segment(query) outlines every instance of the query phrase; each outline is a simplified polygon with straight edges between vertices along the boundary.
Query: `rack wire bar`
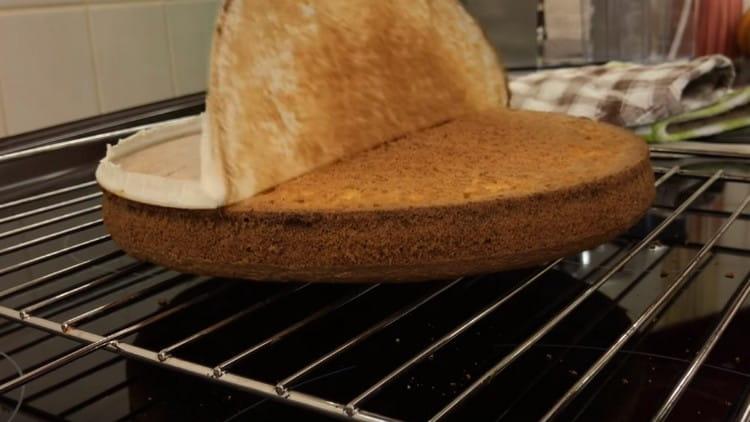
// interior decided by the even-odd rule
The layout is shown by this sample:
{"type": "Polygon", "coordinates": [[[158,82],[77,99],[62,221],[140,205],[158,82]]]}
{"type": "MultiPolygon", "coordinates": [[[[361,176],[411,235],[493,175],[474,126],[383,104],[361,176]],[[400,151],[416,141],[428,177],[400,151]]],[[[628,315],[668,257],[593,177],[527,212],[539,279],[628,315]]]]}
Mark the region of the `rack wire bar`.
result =
{"type": "Polygon", "coordinates": [[[750,394],[748,394],[747,398],[743,405],[739,420],[741,421],[739,422],[750,422],[750,394]]]}
{"type": "Polygon", "coordinates": [[[0,239],[1,239],[16,235],[35,229],[50,225],[59,222],[100,210],[103,207],[100,205],[95,205],[51,218],[38,222],[4,232],[0,233],[0,239]]]}
{"type": "Polygon", "coordinates": [[[276,388],[278,394],[284,396],[288,390],[287,386],[334,357],[378,332],[388,327],[429,302],[460,282],[464,280],[463,276],[453,281],[444,285],[425,295],[408,305],[396,311],[384,319],[351,338],[339,346],[277,383],[276,388]]]}
{"type": "Polygon", "coordinates": [[[256,303],[233,315],[223,319],[197,332],[174,343],[160,350],[157,355],[161,362],[171,357],[172,353],[176,350],[228,325],[277,301],[300,291],[301,290],[310,286],[310,283],[284,290],[256,303]]]}
{"type": "MultiPolygon", "coordinates": [[[[0,394],[6,393],[22,386],[29,382],[54,370],[109,345],[115,347],[117,339],[136,332],[150,325],[203,301],[219,294],[223,289],[207,292],[194,298],[158,312],[137,322],[98,339],[79,348],[70,353],[25,373],[17,378],[0,385],[0,394]]],[[[0,316],[3,310],[8,309],[0,306],[0,316]]]]}
{"type": "MultiPolygon", "coordinates": [[[[690,281],[691,276],[711,251],[713,247],[735,221],[750,201],[749,195],[738,208],[737,207],[730,217],[698,252],[677,278],[661,296],[647,308],[645,312],[636,320],[626,332],[621,335],[618,339],[558,401],[545,415],[541,420],[548,421],[557,416],[588,384],[610,361],[621,348],[643,327],[652,322],[654,317],[664,310],[665,308],[690,281]]],[[[707,342],[701,350],[702,353],[708,345],[707,354],[713,346],[707,342]]],[[[695,366],[692,371],[685,374],[691,377],[699,366],[695,366]]],[[[718,337],[713,340],[714,345],[718,339],[718,337]]],[[[677,394],[685,388],[681,387],[677,394]]],[[[670,407],[675,404],[671,402],[670,407]]]]}
{"type": "Polygon", "coordinates": [[[0,276],[29,267],[36,264],[47,261],[54,258],[68,254],[68,253],[83,249],[93,245],[107,241],[110,239],[110,235],[107,234],[90,239],[49,253],[14,264],[4,268],[0,269],[0,276]]]}
{"type": "MultiPolygon", "coordinates": [[[[143,298],[149,297],[174,287],[184,281],[196,278],[193,276],[181,274],[159,283],[145,288],[107,303],[101,305],[68,319],[61,324],[62,329],[66,331],[79,324],[100,317],[100,314],[110,312],[127,304],[135,302],[143,298]]],[[[137,277],[144,279],[155,274],[150,274],[137,277]]],[[[164,268],[155,273],[165,272],[164,268]]]]}
{"type": "Polygon", "coordinates": [[[98,225],[102,223],[103,219],[98,219],[75,226],[64,229],[57,232],[42,236],[23,242],[16,244],[0,250],[0,256],[7,254],[51,240],[62,237],[66,235],[76,233],[98,225]]]}
{"type": "Polygon", "coordinates": [[[58,189],[27,197],[12,201],[0,204],[0,210],[36,201],[54,196],[79,190],[89,187],[96,186],[97,182],[95,180],[82,183],[58,189]]]}
{"type": "Polygon", "coordinates": [[[334,311],[360,298],[380,286],[380,284],[375,284],[357,293],[323,307],[304,318],[254,345],[248,349],[222,362],[214,367],[212,371],[214,377],[219,378],[223,376],[228,368],[243,359],[263,348],[281,340],[290,334],[334,311]]]}
{"type": "MultiPolygon", "coordinates": [[[[694,209],[690,210],[690,213],[696,215],[721,218],[726,218],[731,215],[731,211],[727,211],[712,209],[707,209],[701,208],[699,209],[694,209]]],[[[662,211],[671,211],[673,208],[667,205],[663,205],[653,204],[651,207],[652,209],[662,211]]],[[[741,220],[750,220],[750,212],[746,212],[741,214],[739,218],[741,220]]],[[[732,249],[724,247],[725,250],[732,249]]],[[[694,242],[688,242],[687,245],[688,245],[694,242]]]]}
{"type": "MultiPolygon", "coordinates": [[[[134,262],[121,269],[105,275],[96,278],[90,281],[27,305],[20,311],[21,318],[25,318],[38,310],[75,295],[90,289],[128,275],[136,271],[141,268],[148,268],[151,264],[141,262],[134,262]]],[[[158,274],[162,269],[156,268],[138,278],[143,279],[158,274]]]]}
{"type": "MultiPolygon", "coordinates": [[[[139,283],[146,277],[157,275],[167,271],[167,269],[163,269],[153,274],[141,276],[130,279],[125,282],[118,285],[116,284],[107,288],[106,287],[95,293],[93,293],[86,297],[82,303],[67,303],[63,306],[57,308],[43,315],[43,317],[49,319],[64,312],[86,303],[89,303],[122,289],[124,289],[139,283]]],[[[0,331],[0,337],[10,334],[23,328],[23,325],[3,331],[0,331]]],[[[0,329],[8,327],[14,324],[12,320],[0,325],[0,329]]],[[[22,314],[19,310],[19,315],[23,319],[31,316],[28,314],[22,314]]],[[[66,327],[61,324],[61,328],[66,332],[66,327]]],[[[30,346],[35,343],[31,343],[26,346],[30,346]]]]}
{"type": "Polygon", "coordinates": [[[676,174],[680,173],[680,167],[678,166],[674,166],[665,172],[661,177],[656,180],[654,184],[656,189],[657,188],[676,174]]]}
{"type": "MultiPolygon", "coordinates": [[[[703,364],[717,343],[750,295],[750,277],[748,277],[739,291],[735,296],[724,312],[719,323],[710,335],[705,343],[696,355],[693,361],[674,388],[654,418],[653,421],[662,421],[666,419],[681,396],[699,369],[703,364]]],[[[747,196],[738,209],[741,213],[750,203],[750,196],[747,196]]]]}
{"type": "MultiPolygon", "coordinates": [[[[724,170],[718,170],[694,192],[688,198],[653,230],[639,242],[620,260],[606,273],[572,302],[553,317],[543,326],[519,345],[494,366],[483,374],[473,383],[433,416],[430,420],[435,421],[443,418],[467,398],[490,381],[511,364],[547,334],[589,297],[593,294],[632,259],[654,240],[679,216],[713,184],[722,176],[724,170]]],[[[663,176],[657,182],[666,180],[663,176]]]]}
{"type": "Polygon", "coordinates": [[[64,201],[31,210],[0,218],[0,224],[4,224],[40,214],[46,212],[92,200],[102,196],[102,192],[96,192],[90,194],[64,201]]]}
{"type": "MultiPolygon", "coordinates": [[[[128,280],[124,283],[100,291],[94,294],[89,295],[82,303],[66,303],[65,306],[61,306],[46,314],[42,317],[49,319],[64,312],[86,303],[88,303],[108,295],[118,290],[126,288],[139,283],[147,277],[157,275],[168,270],[165,268],[147,276],[144,275],[128,280]]],[[[4,331],[0,331],[0,337],[12,334],[14,332],[23,329],[23,325],[19,325],[4,331]]],[[[14,325],[14,321],[9,321],[0,325],[0,329],[14,325]]],[[[31,314],[25,314],[19,311],[19,316],[23,319],[30,318],[31,314]]],[[[64,333],[68,328],[63,323],[61,327],[64,333]]],[[[37,342],[32,342],[23,348],[31,347],[37,342]]],[[[41,341],[50,337],[50,336],[38,339],[41,341]]],[[[17,350],[12,353],[18,352],[18,348],[17,350]]]]}
{"type": "Polygon", "coordinates": [[[679,147],[679,145],[672,145],[668,147],[654,145],[650,145],[649,148],[652,153],[689,155],[709,157],[732,158],[748,159],[747,153],[728,151],[724,151],[705,149],[679,147]]]}
{"type": "MultiPolygon", "coordinates": [[[[680,169],[675,173],[680,176],[698,178],[707,178],[711,177],[712,173],[708,173],[704,171],[684,169],[680,169]]],[[[744,183],[750,183],[750,176],[724,173],[721,177],[721,180],[726,181],[744,183]]],[[[659,174],[668,172],[675,167],[670,168],[659,166],[653,166],[654,172],[659,174]]]]}
{"type": "Polygon", "coordinates": [[[45,284],[64,276],[75,272],[79,270],[88,268],[99,263],[108,261],[126,255],[121,249],[104,255],[82,261],[75,264],[47,274],[26,282],[14,286],[0,292],[0,299],[4,299],[11,296],[45,284]]]}
{"type": "MultiPolygon", "coordinates": [[[[627,286],[619,292],[612,300],[608,310],[614,309],[620,301],[636,288],[646,276],[650,272],[658,265],[659,265],[668,254],[664,253],[659,255],[651,264],[641,270],[639,275],[629,282],[627,286]]],[[[602,320],[606,318],[606,314],[600,314],[600,316],[589,321],[579,329],[577,334],[567,343],[571,346],[564,347],[558,359],[566,360],[568,356],[576,347],[571,345],[578,344],[585,337],[591,333],[602,320]]],[[[549,375],[554,369],[554,365],[550,365],[541,372],[534,374],[533,380],[528,387],[525,388],[521,394],[508,405],[502,414],[498,416],[497,420],[504,418],[506,414],[512,410],[514,406],[523,401],[527,397],[529,392],[533,390],[545,376],[549,375]]],[[[599,268],[605,268],[605,264],[601,264],[599,268]]],[[[550,347],[549,343],[544,346],[550,347]]]]}
{"type": "MultiPolygon", "coordinates": [[[[118,353],[125,356],[156,364],[206,379],[216,379],[212,377],[212,368],[174,357],[162,362],[157,358],[157,353],[131,344],[119,342],[105,342],[104,348],[118,353]]],[[[10,320],[50,332],[57,335],[86,343],[96,343],[106,337],[74,328],[66,332],[62,331],[60,325],[46,319],[32,316],[25,320],[20,319],[17,311],[0,306],[0,316],[10,320]]],[[[310,409],[341,416],[347,416],[343,404],[321,398],[297,391],[291,390],[286,397],[289,401],[310,409]]],[[[230,373],[225,373],[220,382],[236,388],[268,397],[278,397],[274,385],[250,379],[230,373]]],[[[365,411],[359,411],[352,419],[362,421],[390,421],[388,417],[365,411]]],[[[32,380],[28,379],[22,382],[18,382],[19,386],[32,380]]],[[[5,389],[0,389],[0,394],[4,393],[5,389]]],[[[45,375],[40,373],[36,377],[45,375]]]]}
{"type": "Polygon", "coordinates": [[[345,410],[349,416],[353,416],[360,412],[358,408],[359,404],[380,390],[386,385],[405,371],[435,352],[467,330],[508,301],[524,290],[562,262],[564,258],[560,258],[549,264],[524,281],[510,292],[502,296],[466,321],[439,339],[398,367],[346,404],[345,410]]]}
{"type": "Polygon", "coordinates": [[[653,420],[656,422],[666,420],[672,410],[699,369],[703,364],[742,306],[750,295],[750,276],[745,281],[740,292],[736,294],[733,300],[723,314],[719,323],[711,334],[706,342],[697,354],[690,366],[681,378],[670,394],[668,398],[662,406],[653,420]]]}
{"type": "Polygon", "coordinates": [[[679,165],[675,165],[670,168],[654,168],[654,172],[658,174],[663,174],[655,183],[655,187],[659,187],[662,183],[681,171],[681,167],[679,165]]]}
{"type": "Polygon", "coordinates": [[[64,149],[72,147],[95,143],[112,138],[129,135],[139,131],[177,123],[181,121],[186,121],[195,117],[191,116],[136,126],[112,131],[71,140],[59,142],[21,150],[16,152],[0,155],[0,163],[7,162],[40,154],[64,149]]]}
{"type": "Polygon", "coordinates": [[[68,377],[25,397],[26,401],[30,402],[53,392],[64,386],[86,377],[103,369],[113,366],[119,362],[123,361],[122,357],[118,355],[95,365],[68,377]]]}

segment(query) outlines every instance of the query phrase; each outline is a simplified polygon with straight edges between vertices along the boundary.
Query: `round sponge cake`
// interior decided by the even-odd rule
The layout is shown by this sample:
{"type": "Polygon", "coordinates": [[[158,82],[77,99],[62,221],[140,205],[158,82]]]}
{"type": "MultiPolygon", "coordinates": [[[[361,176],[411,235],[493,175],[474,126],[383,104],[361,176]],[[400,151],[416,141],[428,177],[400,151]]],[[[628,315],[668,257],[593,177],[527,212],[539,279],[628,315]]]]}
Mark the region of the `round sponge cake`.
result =
{"type": "MultiPolygon", "coordinates": [[[[654,196],[654,182],[646,144],[627,131],[588,120],[547,113],[499,110],[470,115],[409,135],[319,169],[242,202],[217,210],[185,210],[141,204],[105,191],[104,221],[114,240],[131,255],[178,270],[200,274],[270,281],[356,282],[415,281],[445,278],[532,266],[600,244],[630,227],[646,212],[654,196]]],[[[136,171],[160,173],[163,177],[198,178],[199,161],[197,136],[177,139],[119,163],[136,171]],[[143,164],[155,159],[162,162],[166,150],[173,157],[168,166],[143,164]]]]}

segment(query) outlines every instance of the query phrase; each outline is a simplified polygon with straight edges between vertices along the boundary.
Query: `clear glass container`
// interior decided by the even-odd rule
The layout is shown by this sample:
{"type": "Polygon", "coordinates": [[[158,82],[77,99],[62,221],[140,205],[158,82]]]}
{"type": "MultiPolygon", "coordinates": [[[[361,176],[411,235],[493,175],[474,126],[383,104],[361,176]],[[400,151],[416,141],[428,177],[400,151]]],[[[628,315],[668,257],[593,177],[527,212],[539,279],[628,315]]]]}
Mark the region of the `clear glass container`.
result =
{"type": "Polygon", "coordinates": [[[700,0],[581,0],[583,57],[588,61],[599,62],[614,60],[645,62],[656,62],[693,57],[695,53],[695,37],[697,25],[697,12],[700,0]]]}

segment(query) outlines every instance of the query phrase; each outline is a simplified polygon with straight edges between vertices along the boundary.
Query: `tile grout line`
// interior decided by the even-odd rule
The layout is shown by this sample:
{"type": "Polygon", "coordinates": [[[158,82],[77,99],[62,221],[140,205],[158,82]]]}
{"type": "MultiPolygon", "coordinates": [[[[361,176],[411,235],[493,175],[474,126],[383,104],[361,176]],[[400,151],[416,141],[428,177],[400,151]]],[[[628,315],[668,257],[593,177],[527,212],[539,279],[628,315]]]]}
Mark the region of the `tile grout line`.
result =
{"type": "Polygon", "coordinates": [[[11,135],[8,126],[8,121],[6,113],[4,89],[3,90],[2,78],[0,78],[0,118],[3,124],[0,133],[0,138],[11,135]]]}
{"type": "MultiPolygon", "coordinates": [[[[6,12],[15,13],[26,11],[34,11],[42,9],[63,9],[75,7],[86,7],[93,4],[90,0],[69,0],[68,2],[60,3],[46,4],[42,3],[21,5],[17,4],[13,5],[0,6],[0,15],[6,12]]],[[[159,0],[109,0],[96,4],[105,5],[121,5],[154,2],[159,0]]],[[[191,1],[189,0],[172,0],[178,3],[184,1],[191,1]]]]}
{"type": "Polygon", "coordinates": [[[0,6],[0,14],[11,13],[15,14],[21,12],[27,12],[43,10],[68,9],[70,8],[86,6],[86,3],[72,1],[68,3],[56,4],[36,4],[0,6]]]}
{"type": "Polygon", "coordinates": [[[170,63],[170,71],[172,92],[172,96],[178,96],[177,81],[177,73],[175,56],[174,49],[174,42],[170,28],[169,21],[167,17],[167,6],[165,2],[161,2],[161,7],[164,25],[164,27],[166,34],[168,47],[170,63]]]}
{"type": "Polygon", "coordinates": [[[96,95],[97,107],[100,114],[105,112],[103,105],[101,87],[99,66],[97,64],[96,53],[94,41],[94,35],[92,27],[91,5],[86,5],[85,15],[86,13],[86,29],[88,36],[88,42],[91,55],[91,66],[93,67],[94,75],[94,82],[96,95]]]}

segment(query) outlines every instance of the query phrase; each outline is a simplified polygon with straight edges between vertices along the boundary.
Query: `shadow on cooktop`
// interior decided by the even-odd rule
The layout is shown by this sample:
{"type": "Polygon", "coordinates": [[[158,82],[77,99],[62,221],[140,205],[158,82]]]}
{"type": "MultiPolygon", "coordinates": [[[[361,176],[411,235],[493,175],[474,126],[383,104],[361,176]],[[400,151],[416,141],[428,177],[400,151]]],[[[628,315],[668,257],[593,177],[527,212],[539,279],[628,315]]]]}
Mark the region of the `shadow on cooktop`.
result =
{"type": "MultiPolygon", "coordinates": [[[[417,365],[361,406],[388,416],[409,420],[425,419],[435,412],[589,285],[562,272],[551,272],[425,361],[417,365]]],[[[460,283],[418,310],[310,373],[295,385],[296,389],[340,402],[346,402],[420,350],[517,285],[530,271],[517,271],[486,276],[460,283]]],[[[604,295],[597,293],[583,304],[579,317],[566,318],[559,327],[487,388],[455,415],[494,421],[508,409],[514,416],[525,415],[528,405],[523,402],[530,393],[542,403],[560,395],[598,354],[632,323],[622,309],[604,295]]],[[[130,398],[136,420],[145,421],[184,419],[199,420],[278,420],[285,417],[308,420],[328,420],[328,417],[187,375],[129,360],[130,398]]],[[[436,286],[433,282],[428,284],[383,286],[354,304],[342,308],[233,366],[229,371],[273,384],[436,286]]],[[[242,319],[216,333],[175,352],[175,356],[212,366],[246,349],[321,306],[365,286],[324,285],[307,288],[263,311],[242,319]]],[[[134,343],[156,351],[244,307],[258,298],[278,291],[279,285],[228,281],[232,294],[139,334],[134,343]]],[[[201,285],[176,297],[174,301],[184,300],[206,289],[201,285]]],[[[633,376],[632,383],[647,384],[647,377],[633,376]]]]}

